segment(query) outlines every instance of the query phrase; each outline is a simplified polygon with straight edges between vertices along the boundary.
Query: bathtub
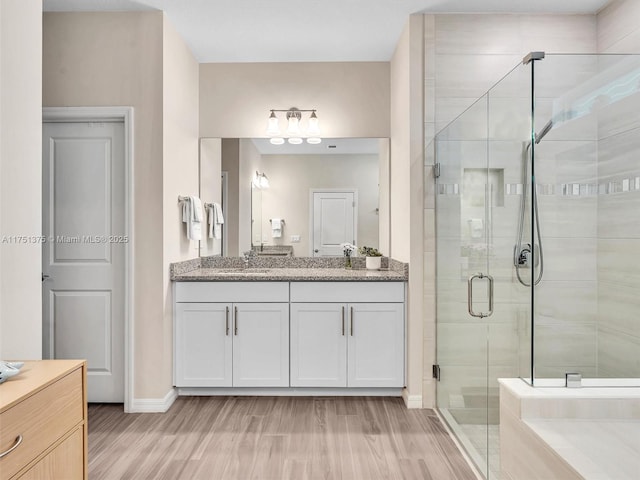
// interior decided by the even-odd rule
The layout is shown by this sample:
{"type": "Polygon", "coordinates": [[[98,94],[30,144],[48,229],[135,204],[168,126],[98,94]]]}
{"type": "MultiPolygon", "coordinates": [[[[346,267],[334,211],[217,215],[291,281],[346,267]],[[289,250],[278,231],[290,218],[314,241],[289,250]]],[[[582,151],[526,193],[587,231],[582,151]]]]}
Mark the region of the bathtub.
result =
{"type": "Polygon", "coordinates": [[[583,388],[564,388],[562,380],[536,380],[536,387],[532,387],[521,378],[500,379],[500,437],[501,479],[506,480],[562,479],[635,480],[640,479],[640,388],[635,380],[605,379],[593,379],[583,380],[583,388]]]}

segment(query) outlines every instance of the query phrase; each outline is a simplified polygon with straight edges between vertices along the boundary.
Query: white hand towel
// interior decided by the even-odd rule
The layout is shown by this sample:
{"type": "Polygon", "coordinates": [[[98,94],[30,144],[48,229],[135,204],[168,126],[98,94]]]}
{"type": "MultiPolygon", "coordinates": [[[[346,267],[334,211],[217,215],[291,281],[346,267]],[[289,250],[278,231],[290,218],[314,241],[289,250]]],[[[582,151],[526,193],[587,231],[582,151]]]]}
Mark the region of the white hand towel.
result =
{"type": "Polygon", "coordinates": [[[282,236],[282,220],[279,218],[272,218],[271,220],[272,236],[274,238],[281,238],[282,236]]]}
{"type": "Polygon", "coordinates": [[[221,205],[215,202],[207,205],[208,228],[208,237],[214,239],[221,239],[222,235],[222,226],[224,222],[221,205]]]}
{"type": "Polygon", "coordinates": [[[202,203],[198,197],[194,196],[189,196],[183,201],[182,221],[187,224],[187,239],[199,241],[202,237],[202,232],[201,228],[203,216],[203,212],[202,203]]]}
{"type": "Polygon", "coordinates": [[[213,204],[214,215],[213,236],[216,239],[222,239],[222,226],[224,223],[224,219],[221,205],[215,201],[213,204]]]}
{"type": "Polygon", "coordinates": [[[212,239],[214,238],[214,234],[213,234],[215,218],[214,219],[215,214],[213,205],[211,204],[206,204],[205,211],[207,217],[208,231],[208,238],[212,239]]]}

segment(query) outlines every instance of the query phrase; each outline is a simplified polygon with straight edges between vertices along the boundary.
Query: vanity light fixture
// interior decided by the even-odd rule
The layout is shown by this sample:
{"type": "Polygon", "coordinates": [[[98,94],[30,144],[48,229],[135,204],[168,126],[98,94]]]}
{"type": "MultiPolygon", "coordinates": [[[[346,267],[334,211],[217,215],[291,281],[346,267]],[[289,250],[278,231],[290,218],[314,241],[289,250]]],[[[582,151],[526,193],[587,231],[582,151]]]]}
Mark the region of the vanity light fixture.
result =
{"type": "Polygon", "coordinates": [[[254,187],[261,189],[265,189],[269,188],[269,182],[268,178],[265,173],[259,173],[257,170],[253,179],[252,182],[254,187]]]}
{"type": "Polygon", "coordinates": [[[271,109],[268,121],[268,125],[266,133],[270,137],[270,143],[276,145],[280,145],[284,143],[285,137],[289,143],[295,145],[303,143],[303,138],[306,138],[307,143],[314,144],[321,143],[319,121],[315,109],[298,109],[293,107],[287,110],[271,109]],[[281,135],[281,131],[276,112],[285,112],[287,124],[285,135],[281,135]],[[302,124],[302,112],[311,112],[307,125],[306,131],[303,131],[302,124]]]}

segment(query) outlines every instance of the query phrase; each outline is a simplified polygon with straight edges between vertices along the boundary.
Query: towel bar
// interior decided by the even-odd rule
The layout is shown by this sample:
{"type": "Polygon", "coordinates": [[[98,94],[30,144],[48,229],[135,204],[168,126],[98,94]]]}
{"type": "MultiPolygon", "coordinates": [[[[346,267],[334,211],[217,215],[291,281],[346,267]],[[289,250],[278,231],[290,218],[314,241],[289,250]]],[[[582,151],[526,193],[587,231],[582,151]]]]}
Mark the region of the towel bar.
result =
{"type": "MultiPolygon", "coordinates": [[[[285,220],[283,219],[281,219],[281,223],[284,224],[285,222],[285,220]]],[[[269,219],[270,224],[271,223],[273,219],[269,219]]]]}

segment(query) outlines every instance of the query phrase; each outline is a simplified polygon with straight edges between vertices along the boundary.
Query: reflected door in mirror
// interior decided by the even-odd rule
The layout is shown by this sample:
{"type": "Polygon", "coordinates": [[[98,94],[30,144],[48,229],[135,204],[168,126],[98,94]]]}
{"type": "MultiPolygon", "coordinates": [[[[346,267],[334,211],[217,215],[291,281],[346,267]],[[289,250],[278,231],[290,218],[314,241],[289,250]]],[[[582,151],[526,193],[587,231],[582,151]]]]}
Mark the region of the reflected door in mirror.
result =
{"type": "Polygon", "coordinates": [[[357,191],[313,191],[312,195],[313,215],[313,237],[312,241],[313,249],[312,256],[343,256],[342,244],[347,243],[357,244],[356,234],[357,230],[356,201],[357,191]]]}

